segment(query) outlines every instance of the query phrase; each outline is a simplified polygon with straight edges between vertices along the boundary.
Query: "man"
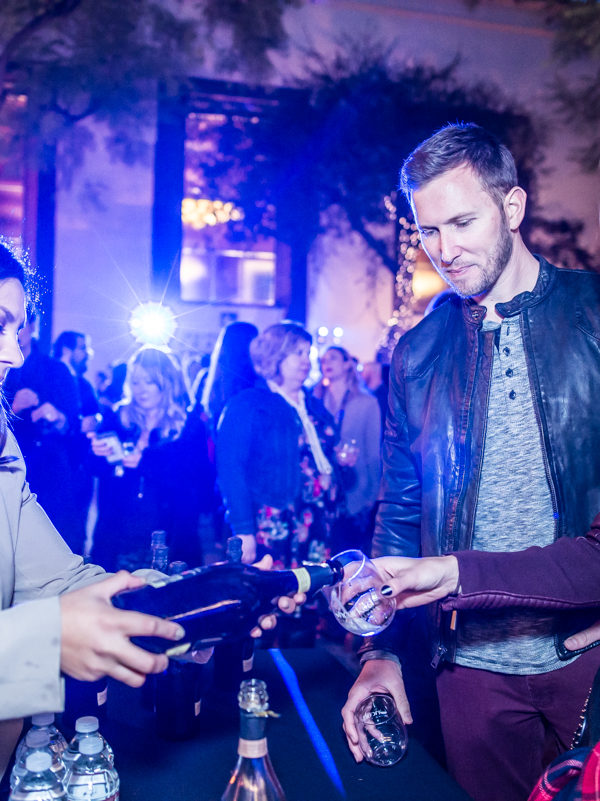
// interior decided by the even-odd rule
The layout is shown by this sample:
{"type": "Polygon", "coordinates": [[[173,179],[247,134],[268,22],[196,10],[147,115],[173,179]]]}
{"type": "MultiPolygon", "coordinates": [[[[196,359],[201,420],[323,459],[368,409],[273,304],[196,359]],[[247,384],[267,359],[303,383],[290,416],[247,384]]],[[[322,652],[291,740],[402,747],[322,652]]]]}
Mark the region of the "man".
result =
{"type": "Polygon", "coordinates": [[[73,331],[64,331],[59,335],[54,344],[53,351],[54,358],[64,363],[75,380],[77,386],[79,414],[82,434],[96,429],[99,406],[96,394],[91,384],[85,377],[88,367],[88,359],[90,355],[90,348],[86,336],[81,333],[73,331]]]}
{"type": "Polygon", "coordinates": [[[72,530],[77,532],[76,543],[80,543],[85,536],[89,509],[92,500],[94,488],[94,477],[90,469],[88,432],[95,431],[101,418],[99,403],[91,383],[85,378],[91,349],[85,334],[74,331],[64,331],[56,339],[53,349],[53,357],[64,364],[72,375],[75,384],[77,397],[78,425],[70,434],[67,444],[69,449],[71,473],[71,488],[73,499],[72,530]]]}
{"type": "Polygon", "coordinates": [[[73,441],[79,433],[79,409],[76,383],[67,366],[43,353],[36,338],[37,316],[33,308],[28,306],[26,323],[19,333],[19,343],[25,360],[21,370],[9,372],[4,385],[5,396],[14,414],[13,423],[14,432],[27,464],[29,481],[40,502],[73,551],[82,554],[85,532],[78,514],[74,484],[73,441]]]}
{"type": "MultiPolygon", "coordinates": [[[[401,186],[412,207],[424,248],[435,268],[456,293],[402,338],[393,356],[380,507],[373,544],[373,555],[436,556],[461,549],[512,551],[584,534],[600,505],[600,415],[596,414],[600,387],[600,275],[558,269],[528,251],[519,231],[527,203],[510,152],[489,133],[469,123],[445,127],[423,143],[407,158],[401,173],[401,186]]],[[[564,661],[557,653],[567,622],[550,612],[516,610],[435,612],[430,630],[446,755],[451,773],[477,801],[523,801],[549,757],[568,746],[600,659],[598,648],[564,661]]],[[[366,645],[361,673],[342,712],[351,750],[360,759],[352,711],[375,688],[392,692],[405,721],[412,721],[399,664],[390,649],[401,646],[403,612],[394,631],[366,645]]]]}

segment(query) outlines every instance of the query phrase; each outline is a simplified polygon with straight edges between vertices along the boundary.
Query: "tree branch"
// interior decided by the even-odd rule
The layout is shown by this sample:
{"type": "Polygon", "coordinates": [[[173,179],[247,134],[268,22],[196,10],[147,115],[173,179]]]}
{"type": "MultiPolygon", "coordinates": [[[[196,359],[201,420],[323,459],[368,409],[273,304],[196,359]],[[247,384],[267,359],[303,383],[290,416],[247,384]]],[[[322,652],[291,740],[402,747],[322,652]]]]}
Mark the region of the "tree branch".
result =
{"type": "Polygon", "coordinates": [[[84,0],[56,0],[52,5],[29,21],[9,39],[0,55],[0,87],[2,91],[0,98],[0,106],[6,99],[6,86],[9,62],[11,58],[30,37],[50,21],[69,15],[81,4],[84,0]]]}

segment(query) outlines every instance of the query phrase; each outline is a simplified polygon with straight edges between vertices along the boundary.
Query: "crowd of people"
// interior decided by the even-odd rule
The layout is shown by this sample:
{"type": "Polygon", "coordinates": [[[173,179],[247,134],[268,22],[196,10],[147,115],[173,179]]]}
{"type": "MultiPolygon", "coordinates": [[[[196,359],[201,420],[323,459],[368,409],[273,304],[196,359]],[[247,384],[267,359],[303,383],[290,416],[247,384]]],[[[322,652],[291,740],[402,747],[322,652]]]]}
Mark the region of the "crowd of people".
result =
{"type": "Polygon", "coordinates": [[[239,535],[244,543],[244,559],[251,562],[269,552],[277,565],[294,565],[305,559],[319,561],[348,546],[368,549],[379,482],[381,431],[378,401],[361,380],[356,361],[340,346],[329,347],[320,357],[322,379],[311,389],[304,386],[312,367],[309,355],[313,338],[300,324],[282,322],[260,333],[251,323],[232,322],[220,332],[207,369],[198,372],[193,382],[186,379],[176,355],[165,348],[142,346],[127,363],[119,391],[114,381],[95,387],[85,377],[90,346],[83,332],[65,331],[56,339],[52,355],[42,353],[35,335],[36,313],[30,307],[19,340],[24,358],[23,368],[9,372],[3,390],[12,414],[12,427],[28,466],[29,481],[43,507],[72,550],[109,571],[148,567],[152,531],[165,530],[171,559],[195,567],[221,552],[228,535],[239,535]],[[213,541],[205,554],[202,543],[207,522],[213,541]]]}
{"type": "MultiPolygon", "coordinates": [[[[221,333],[207,370],[186,383],[172,353],[142,347],[96,398],[85,380],[86,349],[84,334],[65,332],[56,342],[54,358],[41,354],[33,336],[34,311],[26,311],[23,268],[6,248],[0,248],[0,364],[15,435],[0,411],[0,513],[5,514],[1,630],[6,645],[7,707],[22,715],[25,683],[46,678],[45,693],[26,702],[44,707],[57,702],[57,668],[79,679],[107,674],[136,685],[165,663],[130,644],[129,637],[144,630],[177,640],[179,628],[145,615],[125,619],[107,602],[115,590],[141,581],[124,572],[106,580],[103,569],[147,567],[150,531],[165,529],[173,559],[200,563],[198,518],[212,513],[221,543],[230,533],[241,538],[245,560],[286,566],[323,558],[347,546],[370,549],[399,607],[392,626],[362,644],[361,668],[342,713],[350,751],[361,761],[354,713],[371,692],[389,692],[405,724],[413,721],[402,669],[414,659],[416,625],[430,647],[447,769],[476,801],[525,801],[549,760],[569,748],[600,662],[600,627],[586,613],[599,607],[600,417],[595,406],[600,390],[600,276],[589,272],[559,269],[528,250],[520,231],[527,204],[511,153],[492,134],[473,124],[453,124],[424,141],[405,161],[400,180],[429,259],[452,288],[427,317],[400,340],[388,371],[376,363],[360,374],[353,356],[337,344],[320,354],[321,379],[308,388],[312,337],[298,322],[280,322],[261,332],[247,323],[232,323],[221,333]],[[97,515],[90,556],[99,566],[84,563],[82,534],[95,482],[97,486],[97,515]],[[11,662],[18,627],[46,643],[33,657],[31,637],[21,657],[22,677],[11,662]],[[61,540],[27,486],[18,442],[26,458],[32,486],[72,547],[61,540]],[[107,626],[120,632],[108,652],[98,642],[107,626]],[[34,602],[40,603],[53,623],[43,635],[34,602]],[[98,614],[105,618],[100,634],[86,623],[98,614]],[[415,617],[414,606],[426,606],[429,618],[415,617]],[[387,407],[382,445],[381,409],[387,407]]],[[[553,774],[533,791],[530,799],[569,798],[600,798],[600,791],[567,797],[553,774]]]]}

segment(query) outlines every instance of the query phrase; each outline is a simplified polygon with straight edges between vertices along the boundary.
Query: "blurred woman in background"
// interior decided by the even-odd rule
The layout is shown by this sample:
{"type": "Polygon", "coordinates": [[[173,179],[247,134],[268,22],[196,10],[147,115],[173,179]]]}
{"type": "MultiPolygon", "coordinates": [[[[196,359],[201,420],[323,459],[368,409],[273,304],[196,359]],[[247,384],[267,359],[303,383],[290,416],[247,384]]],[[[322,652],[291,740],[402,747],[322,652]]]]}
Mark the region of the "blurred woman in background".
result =
{"type": "Polygon", "coordinates": [[[334,447],[336,443],[334,422],[319,400],[306,393],[303,385],[310,371],[311,336],[301,325],[291,322],[283,322],[269,327],[250,344],[250,353],[255,371],[260,377],[255,386],[237,393],[228,403],[221,417],[217,434],[217,457],[218,479],[233,534],[242,537],[244,544],[244,561],[253,561],[258,553],[271,552],[279,564],[290,565],[307,558],[318,562],[328,554],[331,523],[339,511],[339,492],[334,447]]]}
{"type": "Polygon", "coordinates": [[[381,468],[380,448],[381,432],[381,420],[378,401],[368,390],[361,385],[354,360],[344,348],[335,345],[328,348],[321,357],[320,362],[323,378],[313,389],[314,396],[322,400],[325,407],[332,415],[340,432],[340,443],[338,447],[338,460],[342,468],[346,502],[346,513],[335,525],[333,549],[358,548],[368,553],[372,531],[372,510],[378,494],[381,468]]]}
{"type": "Polygon", "coordinates": [[[186,427],[187,398],[180,369],[169,354],[156,348],[141,348],[128,363],[125,400],[112,411],[106,412],[100,431],[90,435],[92,450],[96,457],[96,470],[99,476],[98,495],[98,517],[93,537],[92,560],[110,570],[122,568],[134,569],[148,565],[150,536],[154,529],[165,529],[171,558],[197,565],[201,560],[197,534],[197,523],[206,485],[212,474],[208,462],[205,427],[186,427]]]}
{"type": "Polygon", "coordinates": [[[201,396],[202,407],[209,420],[211,432],[215,432],[221,414],[226,404],[235,394],[254,385],[257,377],[250,355],[250,343],[258,334],[258,329],[252,324],[236,320],[223,328],[220,333],[211,355],[210,365],[201,396]]]}

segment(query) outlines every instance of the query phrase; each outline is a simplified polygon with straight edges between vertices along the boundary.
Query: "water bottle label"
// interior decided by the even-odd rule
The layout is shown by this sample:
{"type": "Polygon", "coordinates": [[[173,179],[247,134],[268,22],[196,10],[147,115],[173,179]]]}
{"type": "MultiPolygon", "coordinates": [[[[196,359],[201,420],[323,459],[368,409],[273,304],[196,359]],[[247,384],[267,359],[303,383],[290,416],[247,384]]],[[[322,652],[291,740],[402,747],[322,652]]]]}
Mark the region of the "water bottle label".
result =
{"type": "Polygon", "coordinates": [[[194,703],[194,716],[197,717],[200,715],[201,709],[201,698],[194,703]]]}
{"type": "Polygon", "coordinates": [[[253,667],[254,659],[254,655],[253,652],[250,656],[242,660],[242,669],[244,673],[248,673],[248,672],[252,671],[253,667]]]}
{"type": "Polygon", "coordinates": [[[267,746],[267,739],[263,738],[259,740],[248,740],[240,738],[238,744],[238,755],[247,758],[261,758],[267,755],[268,751],[267,746]]]}
{"type": "Polygon", "coordinates": [[[101,691],[97,693],[97,700],[98,706],[101,706],[105,704],[107,700],[108,686],[105,686],[101,691]]]}
{"type": "Polygon", "coordinates": [[[94,774],[88,775],[82,775],[79,780],[71,781],[67,780],[66,795],[68,801],[119,801],[119,782],[103,773],[94,774]]]}

